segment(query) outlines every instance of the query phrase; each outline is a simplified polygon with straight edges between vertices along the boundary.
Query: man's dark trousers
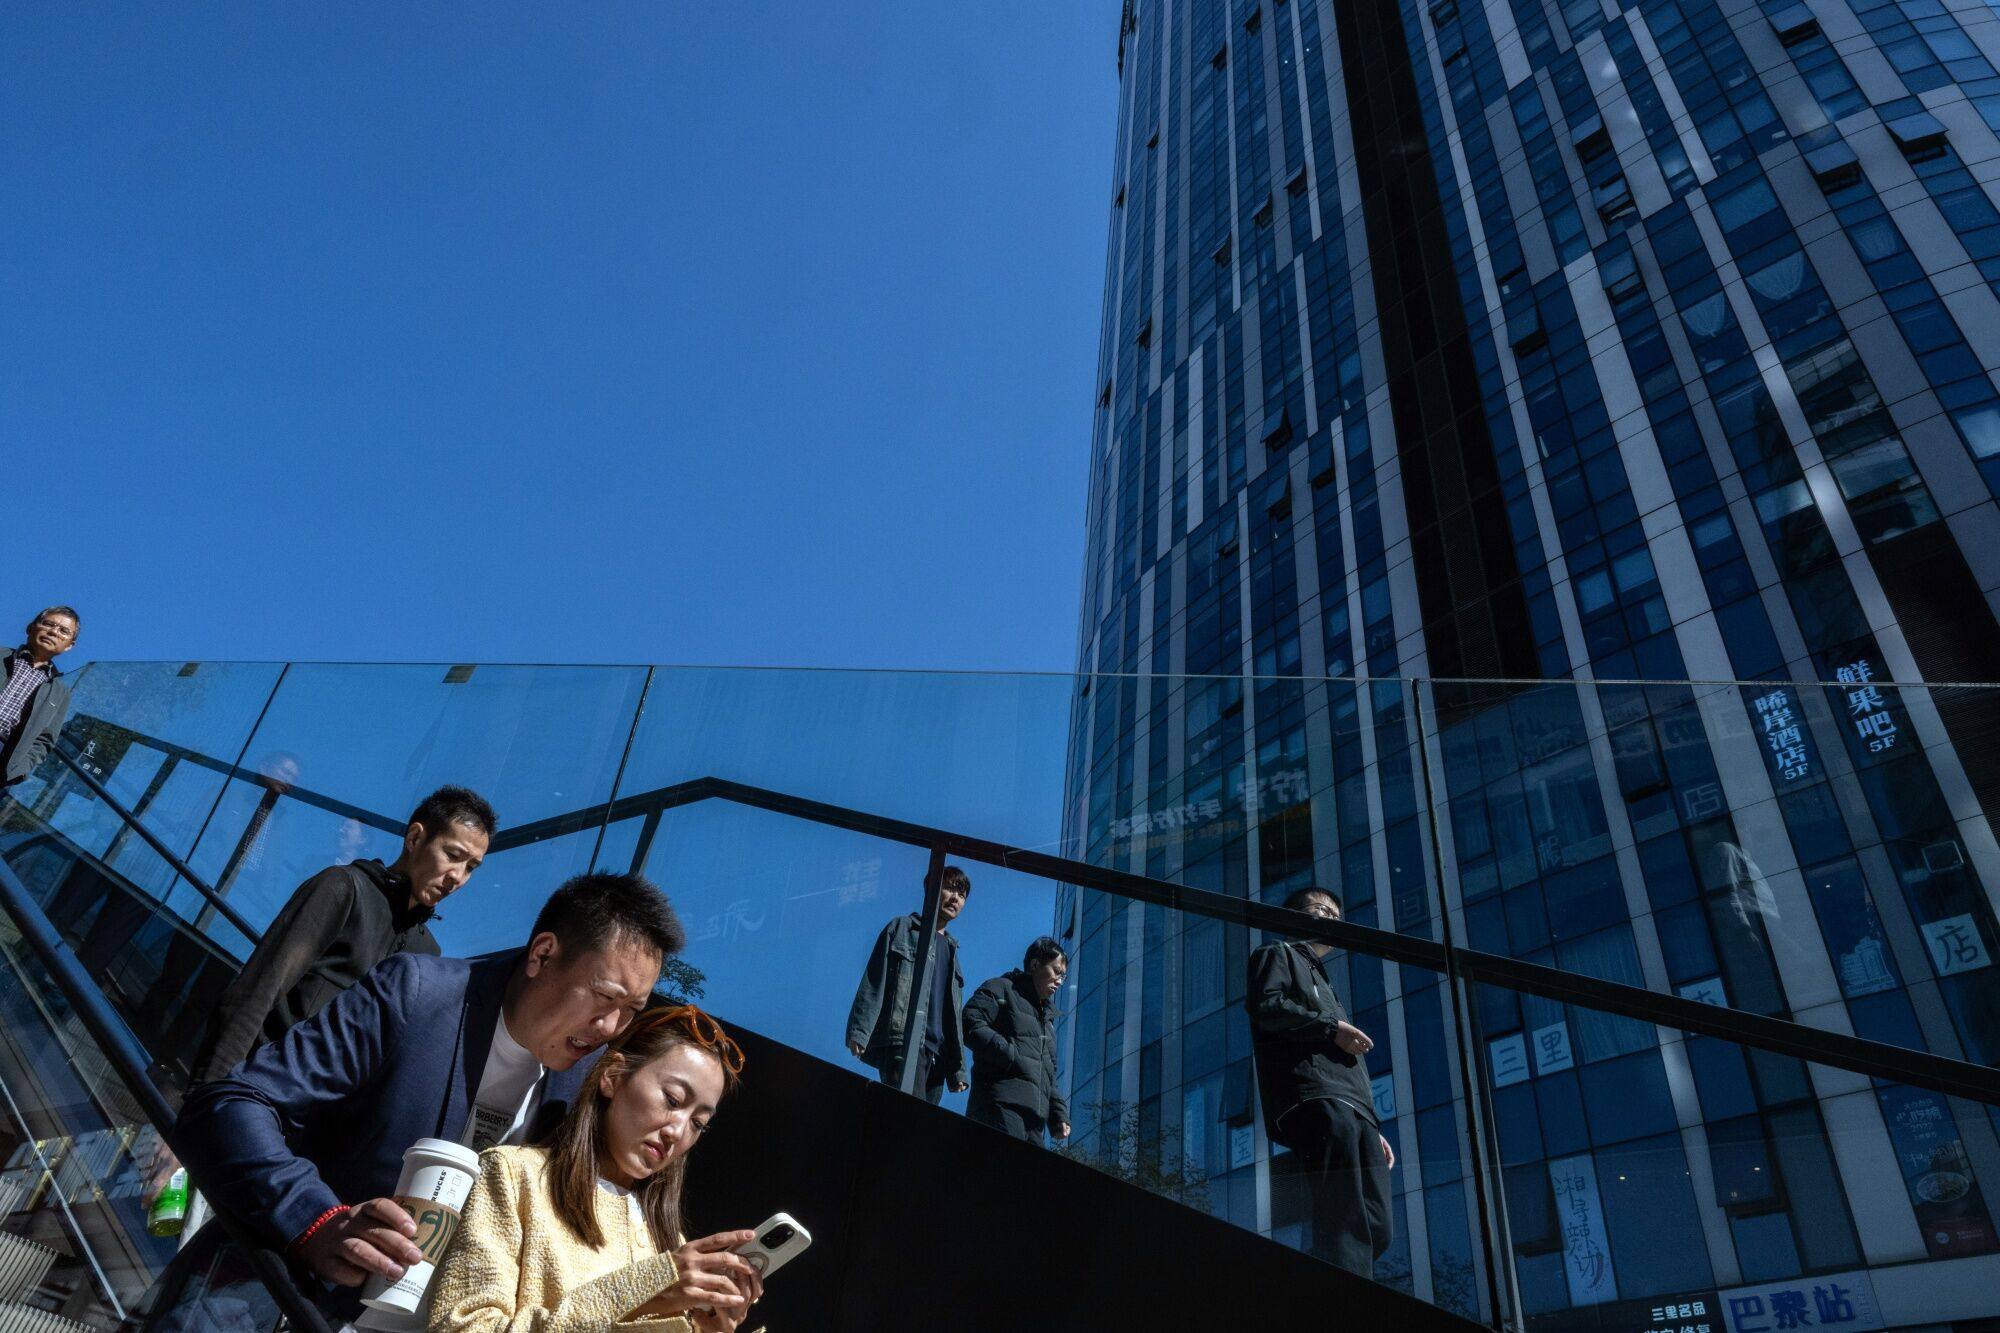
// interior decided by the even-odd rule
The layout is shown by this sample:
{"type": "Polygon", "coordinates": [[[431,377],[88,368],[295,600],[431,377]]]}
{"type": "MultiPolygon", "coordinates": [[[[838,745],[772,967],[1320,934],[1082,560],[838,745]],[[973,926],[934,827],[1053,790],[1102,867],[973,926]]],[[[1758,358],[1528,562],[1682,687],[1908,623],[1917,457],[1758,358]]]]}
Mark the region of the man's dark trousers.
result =
{"type": "Polygon", "coordinates": [[[1283,1122],[1284,1144],[1292,1149],[1290,1169],[1302,1177],[1310,1199],[1312,1240],[1309,1251],[1323,1260],[1364,1277],[1372,1278],[1374,1260],[1387,1250],[1393,1231],[1389,1176],[1377,1127],[1352,1108],[1331,1099],[1315,1099],[1301,1103],[1283,1122]]]}
{"type": "MultiPolygon", "coordinates": [[[[932,1105],[940,1105],[945,1091],[945,1076],[934,1070],[935,1051],[926,1046],[919,1048],[916,1057],[916,1074],[915,1085],[917,1093],[932,1105]]],[[[890,1086],[900,1086],[897,1074],[898,1059],[891,1057],[878,1071],[879,1081],[890,1086]]]]}
{"type": "Polygon", "coordinates": [[[980,1095],[976,1087],[967,1104],[966,1113],[969,1119],[999,1130],[1014,1138],[1039,1145],[1044,1141],[1045,1121],[1027,1108],[1003,1103],[980,1095]]]}

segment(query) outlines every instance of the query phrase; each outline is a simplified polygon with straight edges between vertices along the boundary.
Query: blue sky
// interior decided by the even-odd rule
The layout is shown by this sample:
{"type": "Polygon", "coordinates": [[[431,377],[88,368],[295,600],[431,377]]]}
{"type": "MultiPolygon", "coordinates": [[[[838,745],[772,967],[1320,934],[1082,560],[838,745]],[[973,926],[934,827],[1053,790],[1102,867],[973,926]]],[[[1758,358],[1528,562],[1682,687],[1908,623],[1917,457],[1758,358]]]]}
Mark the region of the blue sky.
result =
{"type": "Polygon", "coordinates": [[[685,662],[1067,670],[1072,660],[1116,102],[1116,0],[1049,0],[1012,6],[674,3],[575,6],[11,6],[0,12],[0,221],[0,447],[16,462],[16,506],[41,525],[11,563],[9,603],[73,600],[87,617],[79,658],[279,658],[685,662]]]}

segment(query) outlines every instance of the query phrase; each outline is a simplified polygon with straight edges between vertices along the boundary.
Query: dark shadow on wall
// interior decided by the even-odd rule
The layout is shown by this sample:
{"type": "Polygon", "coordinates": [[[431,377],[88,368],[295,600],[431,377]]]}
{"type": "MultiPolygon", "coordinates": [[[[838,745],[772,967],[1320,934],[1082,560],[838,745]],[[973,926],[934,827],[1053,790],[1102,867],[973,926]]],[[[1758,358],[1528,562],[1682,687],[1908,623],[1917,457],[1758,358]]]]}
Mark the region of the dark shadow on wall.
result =
{"type": "Polygon", "coordinates": [[[1141,1328],[1280,1329],[1337,1315],[1345,1327],[1470,1331],[1478,1326],[1036,1147],[1025,1145],[755,1034],[734,1030],[747,1055],[744,1088],[723,1110],[689,1171],[689,1212],[696,1232],[754,1226],[776,1211],[789,1211],[814,1233],[814,1247],[773,1278],[764,1302],[746,1327],[796,1333],[1035,1329],[1039,1332],[1141,1328]]]}

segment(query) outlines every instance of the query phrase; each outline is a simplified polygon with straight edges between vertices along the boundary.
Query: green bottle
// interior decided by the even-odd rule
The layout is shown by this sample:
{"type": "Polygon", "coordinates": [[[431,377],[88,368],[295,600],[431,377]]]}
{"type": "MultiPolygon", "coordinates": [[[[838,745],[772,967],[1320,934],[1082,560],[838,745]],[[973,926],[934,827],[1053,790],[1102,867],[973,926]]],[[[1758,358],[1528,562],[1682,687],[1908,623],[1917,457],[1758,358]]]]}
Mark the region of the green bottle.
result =
{"type": "Polygon", "coordinates": [[[167,1184],[152,1202],[147,1219],[147,1232],[156,1237],[170,1237],[178,1235],[183,1229],[188,1207],[187,1171],[178,1167],[172,1174],[167,1184]]]}

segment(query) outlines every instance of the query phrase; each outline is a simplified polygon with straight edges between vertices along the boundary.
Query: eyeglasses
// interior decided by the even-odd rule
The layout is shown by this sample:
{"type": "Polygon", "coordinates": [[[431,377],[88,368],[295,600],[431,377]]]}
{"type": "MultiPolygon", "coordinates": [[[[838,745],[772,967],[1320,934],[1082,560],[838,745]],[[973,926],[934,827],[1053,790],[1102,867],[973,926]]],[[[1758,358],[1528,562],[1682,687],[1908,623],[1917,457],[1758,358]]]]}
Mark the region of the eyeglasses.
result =
{"type": "Polygon", "coordinates": [[[652,1009],[642,1014],[612,1045],[611,1049],[620,1050],[641,1032],[668,1025],[679,1028],[696,1044],[713,1053],[731,1074],[740,1074],[744,1065],[744,1053],[714,1018],[693,1005],[680,1005],[652,1009]]]}
{"type": "Polygon", "coordinates": [[[75,627],[50,620],[39,619],[34,622],[34,627],[51,631],[63,639],[72,639],[76,637],[77,631],[75,627]]]}

